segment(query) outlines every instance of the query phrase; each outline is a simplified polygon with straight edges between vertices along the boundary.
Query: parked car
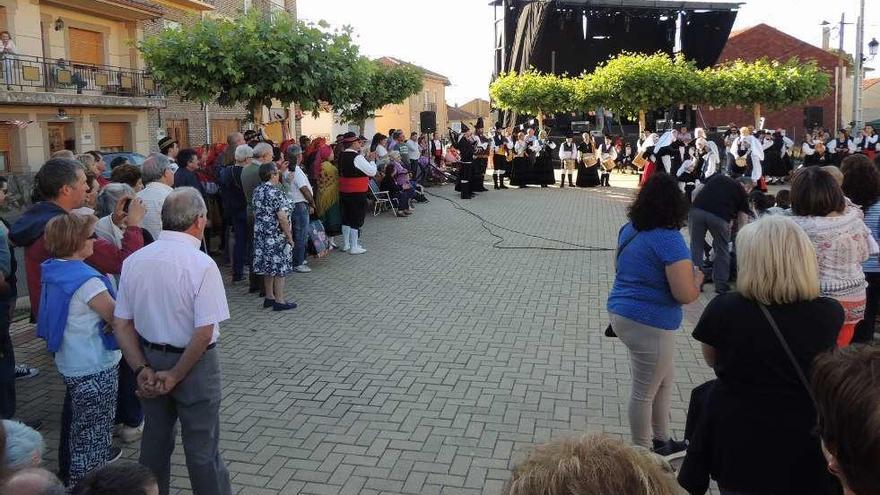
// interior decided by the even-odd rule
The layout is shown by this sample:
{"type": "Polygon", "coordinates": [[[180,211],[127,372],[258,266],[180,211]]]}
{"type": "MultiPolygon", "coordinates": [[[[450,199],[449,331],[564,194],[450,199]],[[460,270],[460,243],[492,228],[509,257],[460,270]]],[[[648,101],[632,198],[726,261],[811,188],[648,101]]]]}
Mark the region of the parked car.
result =
{"type": "Polygon", "coordinates": [[[140,168],[147,157],[135,152],[123,151],[121,152],[112,152],[102,153],[104,158],[104,162],[106,165],[106,169],[102,175],[109,180],[111,173],[110,164],[115,158],[121,156],[127,158],[128,162],[136,167],[140,168]]]}

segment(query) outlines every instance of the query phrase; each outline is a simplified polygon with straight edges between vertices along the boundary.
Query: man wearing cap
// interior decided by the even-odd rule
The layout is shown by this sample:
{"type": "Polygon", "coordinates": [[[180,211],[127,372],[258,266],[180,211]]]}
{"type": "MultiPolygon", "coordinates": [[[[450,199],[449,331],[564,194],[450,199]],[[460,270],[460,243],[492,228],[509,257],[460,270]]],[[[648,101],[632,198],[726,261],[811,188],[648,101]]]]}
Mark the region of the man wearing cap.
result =
{"type": "Polygon", "coordinates": [[[475,148],[472,138],[472,133],[470,129],[466,124],[461,123],[461,133],[456,147],[460,153],[460,165],[456,190],[460,192],[462,199],[469,199],[473,197],[471,186],[471,181],[474,174],[473,164],[475,148]]]}
{"type": "Polygon", "coordinates": [[[178,168],[176,161],[177,155],[179,151],[179,147],[178,142],[169,136],[167,136],[158,141],[158,146],[160,153],[166,156],[171,163],[172,172],[176,173],[178,168]]]}
{"type": "Polygon", "coordinates": [[[343,136],[342,145],[344,149],[339,159],[339,186],[342,215],[343,251],[348,251],[352,255],[362,254],[367,251],[359,245],[359,230],[363,225],[366,213],[366,201],[369,188],[369,178],[376,176],[377,168],[375,164],[376,152],[370,152],[367,159],[360,153],[363,142],[354,132],[348,132],[343,136]]]}

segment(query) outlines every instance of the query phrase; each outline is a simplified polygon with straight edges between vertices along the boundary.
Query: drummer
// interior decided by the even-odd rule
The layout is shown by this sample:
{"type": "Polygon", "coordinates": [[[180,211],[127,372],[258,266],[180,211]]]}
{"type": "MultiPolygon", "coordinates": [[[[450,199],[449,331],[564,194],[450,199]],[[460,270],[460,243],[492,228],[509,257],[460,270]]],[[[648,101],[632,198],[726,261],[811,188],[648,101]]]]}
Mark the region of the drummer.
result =
{"type": "Polygon", "coordinates": [[[600,145],[599,152],[602,166],[602,170],[600,180],[600,186],[610,187],[610,177],[611,171],[614,167],[618,154],[616,146],[613,144],[611,136],[606,134],[604,138],[604,143],[600,145]]]}

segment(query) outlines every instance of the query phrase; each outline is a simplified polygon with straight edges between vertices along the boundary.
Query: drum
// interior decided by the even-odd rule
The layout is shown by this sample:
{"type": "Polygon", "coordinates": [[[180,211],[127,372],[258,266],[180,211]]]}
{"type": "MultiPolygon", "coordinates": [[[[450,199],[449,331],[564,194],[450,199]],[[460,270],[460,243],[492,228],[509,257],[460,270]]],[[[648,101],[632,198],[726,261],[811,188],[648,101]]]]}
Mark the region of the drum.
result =
{"type": "Polygon", "coordinates": [[[616,163],[614,159],[608,158],[602,161],[602,165],[605,170],[610,172],[616,165],[616,163]]]}
{"type": "Polygon", "coordinates": [[[644,157],[642,153],[639,153],[633,160],[632,162],[637,168],[642,169],[648,162],[648,160],[644,157]]]}
{"type": "Polygon", "coordinates": [[[737,157],[735,160],[735,165],[739,168],[746,168],[747,166],[747,159],[744,155],[743,157],[737,157]]]}
{"type": "Polygon", "coordinates": [[[583,158],[583,161],[588,168],[593,166],[597,164],[598,162],[598,158],[594,155],[588,155],[583,158]]]}

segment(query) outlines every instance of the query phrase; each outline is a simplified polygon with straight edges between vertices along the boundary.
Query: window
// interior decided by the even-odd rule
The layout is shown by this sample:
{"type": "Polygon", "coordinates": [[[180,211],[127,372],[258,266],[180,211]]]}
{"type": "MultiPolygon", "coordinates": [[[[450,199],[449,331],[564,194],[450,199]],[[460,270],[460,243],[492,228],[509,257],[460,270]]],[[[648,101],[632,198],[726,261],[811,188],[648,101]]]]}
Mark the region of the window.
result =
{"type": "Polygon", "coordinates": [[[0,172],[8,172],[12,170],[14,165],[13,158],[12,134],[13,126],[9,125],[0,125],[0,172]]]}
{"type": "Polygon", "coordinates": [[[100,151],[105,152],[117,152],[126,151],[126,144],[130,128],[130,124],[122,122],[100,122],[99,127],[100,138],[99,147],[100,151]]]}
{"type": "Polygon", "coordinates": [[[70,57],[71,61],[95,65],[101,65],[104,61],[104,47],[103,34],[99,32],[91,31],[70,27],[68,32],[70,47],[70,57]]]}
{"type": "Polygon", "coordinates": [[[166,135],[171,137],[178,142],[181,149],[189,147],[188,134],[188,119],[165,119],[166,135]]]}

